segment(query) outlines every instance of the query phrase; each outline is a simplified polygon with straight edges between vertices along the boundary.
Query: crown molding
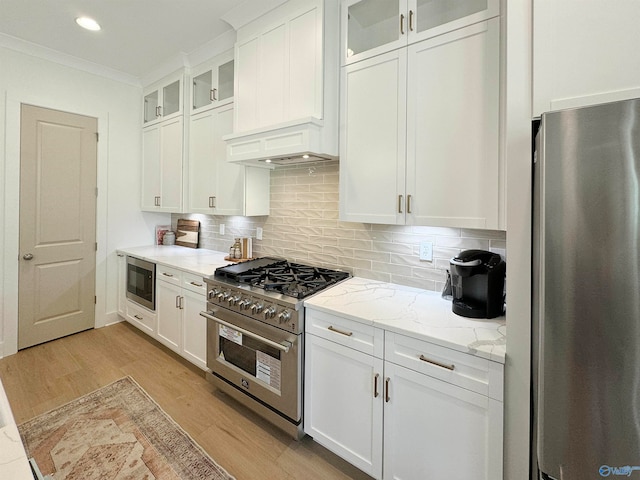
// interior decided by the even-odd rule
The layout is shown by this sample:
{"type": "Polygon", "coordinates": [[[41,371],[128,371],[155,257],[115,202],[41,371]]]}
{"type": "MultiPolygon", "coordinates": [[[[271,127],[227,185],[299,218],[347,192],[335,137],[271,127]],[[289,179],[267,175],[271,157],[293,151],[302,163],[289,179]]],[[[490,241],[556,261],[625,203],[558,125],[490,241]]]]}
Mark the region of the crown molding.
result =
{"type": "Polygon", "coordinates": [[[126,73],[73,56],[8,35],[0,33],[0,46],[21,53],[79,70],[119,82],[139,87],[141,86],[140,79],[126,73]]]}
{"type": "Polygon", "coordinates": [[[240,28],[286,2],[287,0],[246,0],[239,5],[228,12],[221,17],[222,20],[228,23],[236,30],[240,28]]]}

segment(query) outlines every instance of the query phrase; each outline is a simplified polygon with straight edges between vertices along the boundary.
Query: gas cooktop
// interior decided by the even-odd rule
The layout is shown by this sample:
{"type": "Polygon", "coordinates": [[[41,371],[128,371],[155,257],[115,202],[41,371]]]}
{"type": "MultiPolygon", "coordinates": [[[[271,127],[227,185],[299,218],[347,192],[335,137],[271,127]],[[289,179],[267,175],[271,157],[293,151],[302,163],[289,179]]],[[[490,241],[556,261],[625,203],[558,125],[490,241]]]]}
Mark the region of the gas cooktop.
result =
{"type": "Polygon", "coordinates": [[[252,260],[219,268],[215,270],[214,279],[248,285],[262,289],[266,292],[276,292],[286,296],[301,299],[309,296],[327,287],[350,277],[350,273],[342,271],[310,266],[296,263],[291,263],[284,259],[272,257],[263,257],[252,260]]]}

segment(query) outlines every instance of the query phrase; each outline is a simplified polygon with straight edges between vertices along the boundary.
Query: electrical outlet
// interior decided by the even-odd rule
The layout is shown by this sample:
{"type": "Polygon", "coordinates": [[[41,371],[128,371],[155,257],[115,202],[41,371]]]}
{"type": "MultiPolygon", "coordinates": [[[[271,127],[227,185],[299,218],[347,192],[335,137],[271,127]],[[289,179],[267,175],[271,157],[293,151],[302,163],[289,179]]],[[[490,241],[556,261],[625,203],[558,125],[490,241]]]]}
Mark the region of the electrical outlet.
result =
{"type": "Polygon", "coordinates": [[[419,259],[425,261],[433,261],[433,242],[424,241],[420,243],[419,259]]]}
{"type": "Polygon", "coordinates": [[[225,224],[222,224],[222,222],[219,226],[219,233],[220,235],[224,235],[225,233],[225,224]]]}
{"type": "Polygon", "coordinates": [[[263,234],[263,228],[259,227],[258,227],[256,229],[256,239],[258,240],[262,240],[263,234]]]}

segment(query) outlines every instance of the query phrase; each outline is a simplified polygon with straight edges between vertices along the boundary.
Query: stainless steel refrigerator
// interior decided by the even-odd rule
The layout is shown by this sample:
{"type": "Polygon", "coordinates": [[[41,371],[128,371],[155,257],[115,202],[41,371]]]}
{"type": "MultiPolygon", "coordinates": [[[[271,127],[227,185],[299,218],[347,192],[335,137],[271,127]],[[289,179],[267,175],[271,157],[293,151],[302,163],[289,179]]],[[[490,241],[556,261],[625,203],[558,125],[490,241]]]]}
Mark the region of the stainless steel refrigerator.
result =
{"type": "Polygon", "coordinates": [[[542,479],[583,480],[606,478],[640,478],[640,99],[636,99],[542,114],[534,161],[533,270],[533,351],[532,365],[534,417],[532,463],[535,472],[536,462],[542,479]]]}

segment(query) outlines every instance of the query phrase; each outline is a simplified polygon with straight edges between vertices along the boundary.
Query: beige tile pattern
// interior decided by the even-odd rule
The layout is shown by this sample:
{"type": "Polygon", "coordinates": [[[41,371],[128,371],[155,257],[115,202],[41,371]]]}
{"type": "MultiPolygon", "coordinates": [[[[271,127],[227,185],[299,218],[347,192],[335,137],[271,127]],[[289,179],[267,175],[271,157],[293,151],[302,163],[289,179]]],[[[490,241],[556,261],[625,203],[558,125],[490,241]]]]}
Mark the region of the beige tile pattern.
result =
{"type": "Polygon", "coordinates": [[[500,231],[431,227],[380,225],[339,221],[338,162],[333,161],[297,166],[281,167],[271,171],[271,208],[269,217],[239,217],[177,214],[171,215],[174,227],[178,218],[193,218],[201,221],[201,247],[227,252],[235,236],[250,236],[254,238],[254,254],[281,256],[293,261],[346,270],[357,276],[437,291],[442,289],[450,258],[463,250],[475,248],[496,251],[506,256],[506,232],[500,231]],[[422,241],[433,242],[433,262],[419,261],[419,246],[422,241]],[[255,240],[257,227],[263,228],[263,240],[255,240]],[[219,235],[219,224],[225,224],[225,235],[219,235]]]}

